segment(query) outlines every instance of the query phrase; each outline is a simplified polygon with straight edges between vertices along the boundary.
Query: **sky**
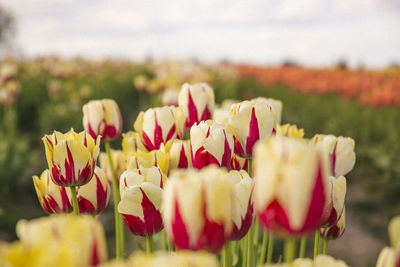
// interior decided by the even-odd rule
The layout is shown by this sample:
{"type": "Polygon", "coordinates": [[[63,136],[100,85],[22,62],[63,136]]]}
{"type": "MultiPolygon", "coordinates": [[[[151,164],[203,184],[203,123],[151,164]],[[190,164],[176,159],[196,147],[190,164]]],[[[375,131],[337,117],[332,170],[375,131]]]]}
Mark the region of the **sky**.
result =
{"type": "Polygon", "coordinates": [[[23,56],[32,57],[40,55],[55,54],[65,57],[82,56],[93,59],[100,59],[108,57],[142,60],[150,56],[156,59],[197,59],[204,62],[217,62],[224,59],[234,62],[274,65],[288,59],[310,66],[328,66],[343,58],[352,66],[363,65],[374,68],[384,67],[393,62],[400,62],[400,0],[249,0],[245,1],[223,0],[186,1],[182,0],[113,0],[2,0],[1,4],[13,13],[17,21],[16,46],[23,56]]]}

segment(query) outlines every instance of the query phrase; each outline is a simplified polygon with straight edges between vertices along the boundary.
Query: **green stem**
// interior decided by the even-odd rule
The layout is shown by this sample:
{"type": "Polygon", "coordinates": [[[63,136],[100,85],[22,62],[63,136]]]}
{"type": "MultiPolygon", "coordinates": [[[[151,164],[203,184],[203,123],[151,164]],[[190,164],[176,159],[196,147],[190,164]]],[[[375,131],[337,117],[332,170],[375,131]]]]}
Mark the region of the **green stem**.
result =
{"type": "Polygon", "coordinates": [[[306,237],[302,237],[301,240],[300,245],[299,258],[304,258],[305,254],[306,245],[307,239],[306,237]]]}
{"type": "Polygon", "coordinates": [[[153,240],[152,235],[148,235],[150,236],[146,236],[146,253],[148,254],[152,254],[153,250],[153,240]]]}
{"type": "Polygon", "coordinates": [[[252,224],[247,235],[248,235],[247,254],[247,267],[254,267],[252,266],[253,258],[253,231],[254,225],[252,224]]]}
{"type": "Polygon", "coordinates": [[[73,210],[75,214],[75,215],[79,215],[80,211],[79,213],[79,208],[77,200],[76,190],[76,186],[71,186],[70,189],[71,189],[71,193],[73,205],[73,210]]]}
{"type": "Polygon", "coordinates": [[[116,257],[117,259],[121,259],[123,258],[124,248],[124,242],[123,223],[121,214],[118,211],[118,205],[120,201],[120,198],[119,187],[117,183],[117,179],[115,175],[114,165],[113,163],[109,141],[105,141],[105,148],[112,177],[112,186],[114,202],[114,206],[115,228],[116,251],[116,257]]]}
{"type": "Polygon", "coordinates": [[[323,246],[323,254],[326,255],[327,253],[328,243],[328,239],[324,239],[323,246]]]}
{"type": "Polygon", "coordinates": [[[267,248],[268,234],[269,233],[265,230],[264,230],[263,235],[262,247],[261,252],[261,256],[260,256],[258,265],[260,266],[264,264],[267,248]]]}
{"type": "Polygon", "coordinates": [[[267,262],[268,264],[272,262],[272,259],[274,247],[274,238],[272,234],[271,233],[269,234],[268,243],[267,260],[267,262]]]}
{"type": "Polygon", "coordinates": [[[230,255],[231,253],[230,242],[227,242],[222,251],[222,267],[230,267],[231,265],[231,259],[230,255]]]}
{"type": "Polygon", "coordinates": [[[168,249],[167,240],[166,231],[165,229],[161,231],[162,241],[162,250],[166,251],[168,249]]]}
{"type": "Polygon", "coordinates": [[[247,266],[247,261],[248,253],[247,255],[248,249],[247,250],[248,242],[249,235],[248,234],[240,241],[240,245],[242,250],[243,257],[242,266],[245,267],[247,266]]]}
{"type": "Polygon", "coordinates": [[[284,255],[285,261],[286,263],[290,263],[294,260],[295,250],[295,239],[291,238],[289,238],[285,240],[284,249],[284,255]]]}
{"type": "Polygon", "coordinates": [[[319,253],[320,249],[320,231],[318,228],[315,232],[314,247],[314,259],[316,258],[319,253]]]}

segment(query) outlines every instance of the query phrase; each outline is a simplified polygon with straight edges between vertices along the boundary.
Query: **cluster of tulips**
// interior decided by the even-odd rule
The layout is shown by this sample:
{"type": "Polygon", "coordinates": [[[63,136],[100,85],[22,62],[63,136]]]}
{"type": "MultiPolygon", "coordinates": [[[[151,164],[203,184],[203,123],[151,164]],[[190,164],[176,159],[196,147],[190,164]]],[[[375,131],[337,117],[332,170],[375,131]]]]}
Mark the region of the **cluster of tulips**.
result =
{"type": "Polygon", "coordinates": [[[337,70],[333,69],[311,69],[299,67],[292,68],[290,67],[261,67],[244,65],[240,65],[236,67],[239,75],[256,77],[263,83],[267,85],[271,85],[280,83],[290,87],[294,90],[302,92],[329,93],[338,93],[344,96],[358,99],[361,103],[373,106],[385,106],[387,105],[400,106],[400,76],[396,74],[366,71],[337,70]]]}
{"type": "MultiPolygon", "coordinates": [[[[283,258],[285,266],[348,266],[343,262],[326,255],[328,240],[340,238],[345,228],[345,212],[346,176],[355,165],[354,139],[319,134],[310,139],[303,138],[304,130],[288,124],[281,125],[282,102],[273,99],[257,98],[216,108],[213,89],[205,83],[183,84],[178,97],[178,105],[151,108],[139,114],[134,124],[134,130],[123,134],[122,150],[112,150],[109,142],[121,136],[122,124],[120,111],[115,101],[108,99],[91,101],[83,106],[83,131],[77,134],[72,130],[65,134],[56,131],[43,137],[48,167],[39,177],[34,176],[33,180],[39,200],[45,212],[53,215],[28,222],[22,220],[17,226],[18,241],[0,246],[0,259],[10,266],[91,266],[102,264],[106,266],[253,266],[261,265],[272,266],[275,237],[285,239],[283,258]],[[115,221],[116,261],[105,263],[107,256],[104,232],[96,216],[107,208],[113,195],[115,221]],[[123,221],[132,234],[146,237],[146,254],[134,254],[125,260],[123,221]],[[305,258],[307,235],[315,234],[314,259],[305,258]],[[160,232],[162,251],[154,252],[153,236],[160,232]],[[105,153],[100,153],[100,142],[104,142],[105,153]],[[321,255],[321,236],[324,244],[321,255]],[[96,166],[98,157],[101,167],[96,166]]],[[[391,249],[391,257],[399,259],[399,251],[391,249]]]]}

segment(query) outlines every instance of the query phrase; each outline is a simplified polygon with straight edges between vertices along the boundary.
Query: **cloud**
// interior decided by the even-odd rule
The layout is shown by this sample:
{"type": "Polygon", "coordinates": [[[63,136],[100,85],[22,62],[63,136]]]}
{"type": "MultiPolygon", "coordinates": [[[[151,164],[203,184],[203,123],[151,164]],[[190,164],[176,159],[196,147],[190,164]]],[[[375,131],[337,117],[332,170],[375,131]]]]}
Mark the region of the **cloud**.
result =
{"type": "Polygon", "coordinates": [[[96,58],[108,56],[142,59],[150,55],[159,58],[171,57],[186,58],[196,57],[201,60],[213,62],[222,59],[260,63],[278,63],[282,60],[289,58],[311,65],[327,65],[341,58],[346,58],[354,65],[363,62],[373,66],[382,66],[395,60],[400,61],[398,50],[400,43],[400,34],[398,29],[400,25],[399,6],[395,0],[340,0],[336,1],[324,0],[276,0],[264,1],[260,0],[234,1],[223,0],[193,1],[174,0],[166,1],[149,0],[143,1],[117,0],[113,1],[103,0],[65,0],[61,1],[47,0],[5,0],[5,5],[14,11],[19,22],[18,42],[27,56],[50,53],[55,53],[65,56],[81,55],[96,58]]]}

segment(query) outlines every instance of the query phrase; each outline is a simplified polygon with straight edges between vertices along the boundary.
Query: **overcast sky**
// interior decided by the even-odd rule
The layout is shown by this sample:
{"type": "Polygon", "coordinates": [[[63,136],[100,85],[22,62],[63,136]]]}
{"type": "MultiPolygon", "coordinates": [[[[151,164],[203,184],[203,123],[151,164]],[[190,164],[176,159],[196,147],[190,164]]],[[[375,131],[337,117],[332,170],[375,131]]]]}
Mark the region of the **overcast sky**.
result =
{"type": "Polygon", "coordinates": [[[248,0],[244,1],[224,0],[189,1],[185,0],[141,0],[2,0],[1,4],[13,12],[17,20],[17,43],[24,55],[29,56],[48,54],[55,54],[67,57],[78,55],[98,59],[107,56],[140,60],[150,56],[158,59],[167,58],[196,58],[202,61],[211,62],[226,59],[237,62],[247,62],[263,64],[276,64],[285,59],[292,59],[304,64],[318,66],[328,65],[342,58],[346,59],[353,66],[363,63],[370,67],[381,67],[393,62],[400,62],[400,0],[248,0]]]}

